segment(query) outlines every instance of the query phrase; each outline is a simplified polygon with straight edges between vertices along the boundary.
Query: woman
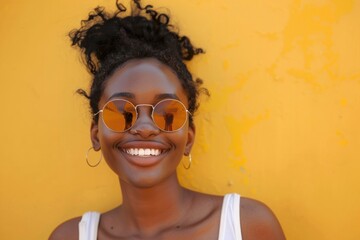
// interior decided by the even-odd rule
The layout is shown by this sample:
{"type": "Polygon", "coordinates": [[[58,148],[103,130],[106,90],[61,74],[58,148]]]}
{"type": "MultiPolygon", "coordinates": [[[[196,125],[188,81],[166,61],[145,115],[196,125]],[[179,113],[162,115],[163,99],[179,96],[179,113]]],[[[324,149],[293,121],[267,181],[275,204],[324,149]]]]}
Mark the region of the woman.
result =
{"type": "Polygon", "coordinates": [[[150,6],[142,7],[138,0],[133,0],[133,8],[130,16],[123,16],[127,10],[122,4],[117,3],[118,11],[111,15],[100,8],[96,8],[83,23],[80,29],[71,32],[72,44],[78,46],[83,52],[87,67],[94,77],[89,94],[82,90],[78,92],[89,99],[93,117],[91,128],[91,138],[94,151],[101,151],[108,165],[119,177],[123,201],[121,205],[105,213],[88,212],[82,216],[63,223],[50,236],[50,240],[67,239],[185,239],[246,239],[278,239],[285,239],[279,223],[269,208],[257,201],[232,194],[223,197],[204,194],[185,189],[179,184],[176,173],[176,168],[184,155],[189,157],[189,163],[186,168],[191,166],[191,150],[195,137],[195,126],[193,120],[193,115],[198,106],[197,99],[200,91],[207,91],[199,87],[202,81],[194,79],[183,62],[204,51],[193,46],[187,37],[178,35],[169,24],[169,15],[160,14],[150,6]]]}

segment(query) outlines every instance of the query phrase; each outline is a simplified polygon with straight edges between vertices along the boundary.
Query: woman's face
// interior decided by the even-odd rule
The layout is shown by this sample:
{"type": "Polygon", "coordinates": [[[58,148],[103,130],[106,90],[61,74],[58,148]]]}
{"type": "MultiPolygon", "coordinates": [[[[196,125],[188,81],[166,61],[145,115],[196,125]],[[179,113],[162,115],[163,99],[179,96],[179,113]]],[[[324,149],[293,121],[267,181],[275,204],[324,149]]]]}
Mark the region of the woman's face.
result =
{"type": "MultiPolygon", "coordinates": [[[[151,118],[151,114],[152,108],[148,106],[138,106],[138,118],[131,129],[121,133],[114,132],[107,128],[103,121],[101,116],[97,123],[92,123],[91,130],[91,136],[94,148],[97,149],[101,148],[102,153],[111,169],[119,176],[121,180],[138,187],[150,187],[162,181],[167,178],[176,174],[176,168],[183,155],[190,153],[195,135],[195,129],[189,126],[188,120],[180,130],[173,132],[164,132],[158,129],[151,118]],[[150,149],[151,155],[140,156],[134,153],[142,149],[150,149]]],[[[116,70],[112,76],[107,80],[103,93],[99,102],[99,109],[102,109],[105,103],[112,99],[123,99],[129,101],[134,105],[143,104],[149,104],[154,105],[163,99],[173,98],[179,100],[188,108],[188,104],[187,97],[176,74],[173,73],[169,67],[154,59],[139,59],[132,60],[116,70]]]]}

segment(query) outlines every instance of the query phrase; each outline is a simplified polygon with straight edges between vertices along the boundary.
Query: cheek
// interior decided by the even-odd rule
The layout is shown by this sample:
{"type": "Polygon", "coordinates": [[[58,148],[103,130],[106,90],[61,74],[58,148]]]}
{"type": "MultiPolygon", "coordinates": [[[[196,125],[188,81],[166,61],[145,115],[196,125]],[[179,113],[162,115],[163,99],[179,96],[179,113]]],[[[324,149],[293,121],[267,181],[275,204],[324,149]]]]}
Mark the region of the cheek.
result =
{"type": "Polygon", "coordinates": [[[106,149],[110,147],[108,146],[112,146],[111,142],[113,142],[115,138],[116,134],[108,129],[102,122],[100,125],[99,123],[99,128],[98,137],[100,142],[101,148],[105,150],[106,149]]]}
{"type": "Polygon", "coordinates": [[[184,153],[186,145],[188,140],[187,128],[188,127],[184,128],[184,129],[174,133],[174,134],[172,137],[172,142],[174,143],[177,150],[177,153],[182,156],[184,153]]]}
{"type": "Polygon", "coordinates": [[[115,167],[115,163],[112,161],[114,158],[114,154],[116,150],[116,144],[121,136],[119,136],[119,133],[115,133],[110,130],[105,126],[101,123],[99,126],[99,131],[98,135],[101,148],[101,149],[103,156],[110,167],[113,171],[116,166],[115,167]]]}

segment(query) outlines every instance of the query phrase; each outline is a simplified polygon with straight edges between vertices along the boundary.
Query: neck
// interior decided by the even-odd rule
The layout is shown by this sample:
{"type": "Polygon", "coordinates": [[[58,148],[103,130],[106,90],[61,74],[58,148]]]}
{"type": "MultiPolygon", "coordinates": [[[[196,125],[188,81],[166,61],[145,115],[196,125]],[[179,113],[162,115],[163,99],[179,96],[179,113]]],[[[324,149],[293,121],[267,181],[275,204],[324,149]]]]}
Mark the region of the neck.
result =
{"type": "Polygon", "coordinates": [[[136,232],[146,235],[152,235],[163,230],[178,227],[184,219],[184,216],[191,205],[192,199],[190,196],[190,191],[180,186],[176,174],[167,180],[152,187],[144,188],[137,188],[121,180],[120,181],[123,199],[123,202],[120,210],[122,214],[126,215],[125,220],[126,218],[129,225],[130,223],[136,232]]]}

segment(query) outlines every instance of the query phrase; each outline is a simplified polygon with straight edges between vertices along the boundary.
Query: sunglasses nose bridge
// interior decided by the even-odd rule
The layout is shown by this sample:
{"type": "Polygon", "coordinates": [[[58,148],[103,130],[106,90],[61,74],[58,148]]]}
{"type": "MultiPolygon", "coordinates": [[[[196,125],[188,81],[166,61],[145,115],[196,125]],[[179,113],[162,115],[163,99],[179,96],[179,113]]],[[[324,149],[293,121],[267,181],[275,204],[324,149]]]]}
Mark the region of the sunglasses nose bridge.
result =
{"type": "Polygon", "coordinates": [[[152,127],[157,129],[157,128],[154,122],[153,118],[152,114],[153,115],[154,106],[150,104],[139,104],[135,106],[135,109],[137,114],[137,118],[132,128],[136,128],[141,125],[151,125],[152,127]],[[142,108],[139,108],[140,107],[142,108]]]}
{"type": "Polygon", "coordinates": [[[139,119],[140,115],[147,115],[151,117],[149,118],[152,118],[153,110],[154,110],[154,106],[150,104],[139,104],[133,107],[135,107],[135,110],[138,116],[139,119]],[[144,109],[140,111],[141,108],[138,107],[144,107],[141,109],[144,109]]]}

